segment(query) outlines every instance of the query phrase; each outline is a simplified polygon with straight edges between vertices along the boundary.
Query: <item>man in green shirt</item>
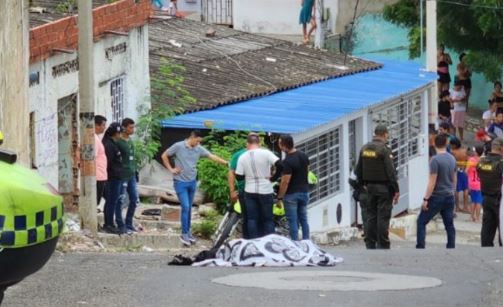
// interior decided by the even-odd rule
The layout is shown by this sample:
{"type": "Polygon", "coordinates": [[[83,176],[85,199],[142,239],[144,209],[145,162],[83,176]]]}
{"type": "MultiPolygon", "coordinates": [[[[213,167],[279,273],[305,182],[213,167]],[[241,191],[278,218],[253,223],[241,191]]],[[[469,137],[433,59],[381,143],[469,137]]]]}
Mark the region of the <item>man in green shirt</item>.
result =
{"type": "Polygon", "coordinates": [[[125,224],[122,219],[122,205],[116,207],[116,217],[117,225],[121,231],[121,233],[126,233],[130,234],[137,231],[133,224],[133,219],[138,200],[136,173],[136,161],[134,157],[134,148],[133,143],[130,137],[135,131],[135,122],[129,118],[125,118],[122,122],[123,131],[121,137],[117,142],[120,151],[123,158],[122,160],[124,172],[123,183],[123,187],[121,193],[121,205],[124,200],[126,191],[129,197],[129,202],[125,222],[125,224]]]}
{"type": "Polygon", "coordinates": [[[246,152],[246,148],[243,148],[232,155],[229,165],[228,177],[228,181],[230,193],[230,198],[233,205],[239,199],[241,209],[242,219],[242,230],[244,239],[248,239],[247,223],[247,219],[245,201],[244,195],[245,181],[243,180],[236,180],[235,172],[239,158],[242,154],[246,152]]]}

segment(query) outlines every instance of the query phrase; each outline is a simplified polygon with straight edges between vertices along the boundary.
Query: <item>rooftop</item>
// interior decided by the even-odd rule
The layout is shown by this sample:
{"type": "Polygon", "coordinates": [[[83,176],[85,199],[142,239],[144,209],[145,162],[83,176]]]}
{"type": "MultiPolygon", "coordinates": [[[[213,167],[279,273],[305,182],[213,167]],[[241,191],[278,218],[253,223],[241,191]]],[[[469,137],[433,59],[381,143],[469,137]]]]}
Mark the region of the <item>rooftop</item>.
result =
{"type": "Polygon", "coordinates": [[[427,86],[436,80],[436,74],[426,72],[417,64],[409,62],[383,61],[383,67],[377,70],[360,73],[324,81],[287,91],[253,99],[241,103],[220,107],[215,109],[180,115],[162,122],[162,127],[201,129],[215,128],[221,130],[261,131],[279,133],[301,133],[318,127],[370,107],[374,107],[394,99],[402,97],[427,86]]]}
{"type": "MultiPolygon", "coordinates": [[[[149,24],[150,56],[150,67],[152,75],[158,70],[161,58],[169,58],[186,67],[184,86],[198,102],[185,108],[187,112],[205,110],[254,98],[342,76],[379,69],[381,64],[356,58],[349,56],[346,65],[344,65],[344,55],[336,55],[286,41],[252,34],[231,29],[227,27],[210,25],[194,21],[181,19],[160,19],[149,24]],[[206,33],[211,27],[217,31],[215,37],[207,37],[206,33]]],[[[166,100],[167,105],[173,103],[166,100]]]]}

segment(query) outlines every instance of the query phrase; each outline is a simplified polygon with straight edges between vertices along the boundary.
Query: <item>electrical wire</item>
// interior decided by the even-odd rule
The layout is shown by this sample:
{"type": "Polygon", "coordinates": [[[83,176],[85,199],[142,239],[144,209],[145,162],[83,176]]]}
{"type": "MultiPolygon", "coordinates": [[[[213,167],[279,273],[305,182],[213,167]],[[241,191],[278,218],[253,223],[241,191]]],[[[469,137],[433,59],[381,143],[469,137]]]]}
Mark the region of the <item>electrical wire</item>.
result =
{"type": "MultiPolygon", "coordinates": [[[[349,41],[351,40],[353,32],[355,20],[356,19],[359,2],[359,0],[357,0],[355,7],[352,23],[351,22],[351,27],[349,35],[347,39],[349,41]]],[[[348,52],[346,50],[344,57],[344,67],[346,64],[348,52]]]]}
{"type": "Polygon", "coordinates": [[[474,8],[480,8],[496,10],[503,10],[503,6],[492,6],[475,4],[471,3],[471,4],[453,1],[447,0],[425,0],[428,1],[435,1],[438,3],[442,3],[454,5],[467,7],[474,8]]]}

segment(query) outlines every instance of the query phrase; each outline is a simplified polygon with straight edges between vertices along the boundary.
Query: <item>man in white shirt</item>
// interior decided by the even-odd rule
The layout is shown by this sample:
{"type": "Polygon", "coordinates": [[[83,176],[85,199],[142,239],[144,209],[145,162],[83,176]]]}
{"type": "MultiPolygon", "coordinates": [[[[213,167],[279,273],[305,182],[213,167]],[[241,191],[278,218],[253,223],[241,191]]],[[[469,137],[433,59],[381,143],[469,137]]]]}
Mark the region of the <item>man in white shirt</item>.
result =
{"type": "Polygon", "coordinates": [[[247,151],[240,156],[235,173],[238,180],[245,180],[245,202],[247,214],[248,234],[250,239],[261,237],[269,234],[274,233],[273,210],[274,199],[273,194],[274,193],[271,179],[281,173],[280,160],[276,155],[267,149],[260,147],[260,137],[256,134],[252,133],[247,136],[247,151]],[[276,172],[275,176],[271,176],[272,166],[276,166],[276,172]]]}

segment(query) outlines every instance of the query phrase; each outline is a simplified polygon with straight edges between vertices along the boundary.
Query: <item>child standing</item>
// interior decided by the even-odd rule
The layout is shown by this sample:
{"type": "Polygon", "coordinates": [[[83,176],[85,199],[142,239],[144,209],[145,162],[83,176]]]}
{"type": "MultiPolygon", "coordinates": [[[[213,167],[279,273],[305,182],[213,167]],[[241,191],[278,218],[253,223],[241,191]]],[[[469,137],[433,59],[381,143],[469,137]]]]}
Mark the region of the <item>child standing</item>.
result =
{"type": "Polygon", "coordinates": [[[484,147],[481,145],[477,145],[474,152],[472,149],[469,153],[468,165],[467,170],[468,180],[470,192],[470,196],[472,204],[471,209],[471,215],[472,221],[476,222],[480,222],[480,214],[482,201],[481,186],[480,179],[476,168],[482,155],[484,151],[484,147]]]}

